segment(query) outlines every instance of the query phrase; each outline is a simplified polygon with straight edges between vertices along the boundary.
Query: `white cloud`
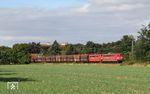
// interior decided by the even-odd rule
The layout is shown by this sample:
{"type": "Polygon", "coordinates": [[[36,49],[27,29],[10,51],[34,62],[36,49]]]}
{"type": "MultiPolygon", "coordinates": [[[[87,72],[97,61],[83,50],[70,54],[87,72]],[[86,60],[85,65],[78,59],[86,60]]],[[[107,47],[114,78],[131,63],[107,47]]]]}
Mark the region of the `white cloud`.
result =
{"type": "Polygon", "coordinates": [[[42,41],[47,42],[55,40],[63,41],[67,41],[75,43],[80,42],[85,42],[89,40],[90,40],[102,43],[104,42],[113,41],[120,39],[124,34],[131,34],[136,35],[140,25],[147,23],[150,19],[149,20],[150,10],[149,12],[150,7],[149,5],[150,1],[146,0],[141,1],[141,0],[106,0],[87,0],[89,1],[79,7],[50,10],[44,9],[34,9],[30,8],[24,9],[26,8],[14,9],[7,9],[1,8],[0,11],[0,44],[6,42],[8,42],[4,44],[9,45],[18,42],[29,42],[34,41],[38,42],[42,41]]]}
{"type": "Polygon", "coordinates": [[[84,5],[80,7],[75,9],[77,12],[89,12],[89,7],[92,5],[89,3],[85,4],[84,5]]]}
{"type": "MultiPolygon", "coordinates": [[[[119,6],[118,5],[118,10],[122,10],[120,11],[125,10],[131,10],[141,8],[145,5],[139,4],[123,4],[119,6]]],[[[117,10],[117,7],[116,8],[117,10]]]]}
{"type": "Polygon", "coordinates": [[[0,40],[9,41],[14,39],[14,37],[13,36],[9,36],[5,35],[7,36],[0,36],[0,40]]]}

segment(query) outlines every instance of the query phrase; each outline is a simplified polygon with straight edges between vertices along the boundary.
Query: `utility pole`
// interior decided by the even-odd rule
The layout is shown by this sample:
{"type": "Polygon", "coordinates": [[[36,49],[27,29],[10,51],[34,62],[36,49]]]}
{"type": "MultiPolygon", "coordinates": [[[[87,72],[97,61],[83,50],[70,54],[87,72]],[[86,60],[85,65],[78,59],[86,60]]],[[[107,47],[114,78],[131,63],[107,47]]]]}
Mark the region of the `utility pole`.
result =
{"type": "Polygon", "coordinates": [[[134,48],[134,42],[132,38],[132,43],[131,54],[131,59],[133,60],[134,48]]]}

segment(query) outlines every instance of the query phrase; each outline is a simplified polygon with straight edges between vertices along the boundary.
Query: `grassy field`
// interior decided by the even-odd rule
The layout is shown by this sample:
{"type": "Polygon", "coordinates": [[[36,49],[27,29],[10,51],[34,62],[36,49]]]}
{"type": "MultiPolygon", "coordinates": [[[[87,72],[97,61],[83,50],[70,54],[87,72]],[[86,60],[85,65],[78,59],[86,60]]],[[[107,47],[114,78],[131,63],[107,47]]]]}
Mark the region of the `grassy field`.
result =
{"type": "Polygon", "coordinates": [[[0,65],[0,94],[150,94],[150,67],[139,66],[137,67],[130,66],[126,66],[99,64],[89,64],[91,65],[85,64],[35,64],[32,64],[28,65],[0,65]],[[18,81],[19,83],[19,89],[17,90],[8,90],[6,87],[8,81],[18,81]]]}

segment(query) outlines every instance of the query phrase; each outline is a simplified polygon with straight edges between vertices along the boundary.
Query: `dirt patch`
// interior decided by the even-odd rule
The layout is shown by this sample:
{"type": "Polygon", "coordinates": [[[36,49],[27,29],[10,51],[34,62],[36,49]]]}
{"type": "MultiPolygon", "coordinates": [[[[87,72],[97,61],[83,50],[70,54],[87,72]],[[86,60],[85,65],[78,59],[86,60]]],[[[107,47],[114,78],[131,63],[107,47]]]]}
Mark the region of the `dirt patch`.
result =
{"type": "Polygon", "coordinates": [[[137,68],[137,66],[141,67],[142,66],[146,66],[150,67],[150,62],[132,62],[134,63],[130,62],[123,62],[125,63],[121,63],[120,66],[136,66],[137,68]]]}
{"type": "Polygon", "coordinates": [[[147,67],[150,67],[150,64],[147,64],[147,67]]]}
{"type": "Polygon", "coordinates": [[[147,64],[134,64],[131,66],[147,66],[147,64]]]}

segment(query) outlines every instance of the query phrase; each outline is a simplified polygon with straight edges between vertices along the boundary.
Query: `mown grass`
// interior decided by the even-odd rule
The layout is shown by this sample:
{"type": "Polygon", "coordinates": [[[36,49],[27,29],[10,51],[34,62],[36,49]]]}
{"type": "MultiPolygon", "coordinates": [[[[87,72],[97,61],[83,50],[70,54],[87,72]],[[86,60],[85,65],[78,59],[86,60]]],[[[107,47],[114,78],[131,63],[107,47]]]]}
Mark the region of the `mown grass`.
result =
{"type": "Polygon", "coordinates": [[[28,65],[0,65],[0,94],[150,94],[150,67],[138,66],[120,66],[118,65],[100,64],[51,64],[32,64],[28,65]],[[8,81],[19,81],[19,89],[17,90],[7,90],[6,85],[8,81]]]}

